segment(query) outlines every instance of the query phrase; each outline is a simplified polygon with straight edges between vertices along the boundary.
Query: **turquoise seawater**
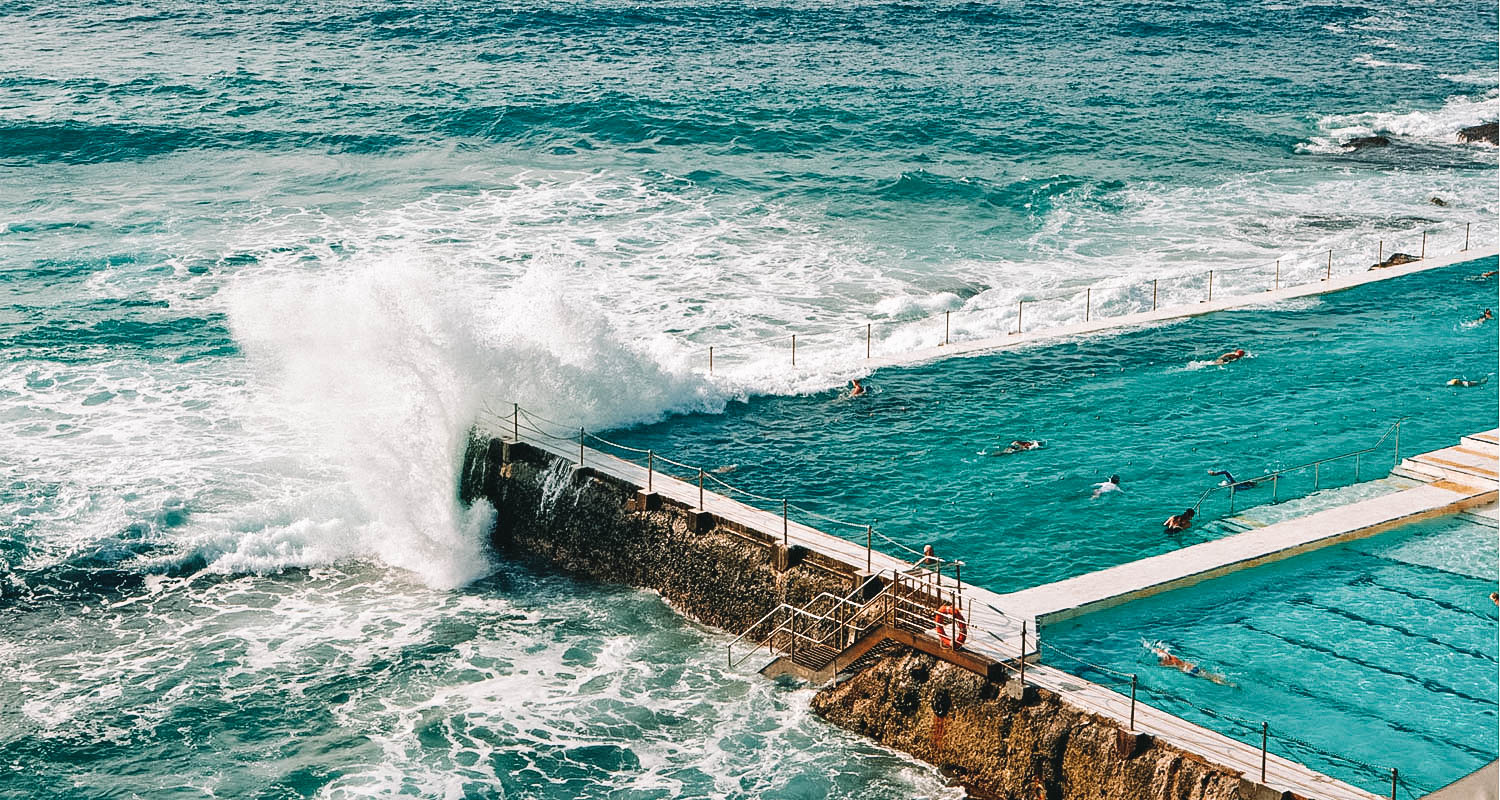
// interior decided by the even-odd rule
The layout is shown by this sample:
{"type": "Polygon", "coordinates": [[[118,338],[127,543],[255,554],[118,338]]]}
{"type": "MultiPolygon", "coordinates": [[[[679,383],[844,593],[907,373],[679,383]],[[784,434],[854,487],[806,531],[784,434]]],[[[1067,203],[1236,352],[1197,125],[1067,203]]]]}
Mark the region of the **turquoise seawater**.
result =
{"type": "Polygon", "coordinates": [[[1262,722],[1269,724],[1269,749],[1381,794],[1389,792],[1391,767],[1406,783],[1404,790],[1420,797],[1494,760],[1497,747],[1497,609],[1488,596],[1497,582],[1496,529],[1460,519],[1424,523],[1044,628],[1044,661],[1128,693],[1129,674],[1136,674],[1140,699],[1259,747],[1262,722]],[[1223,684],[1161,664],[1157,651],[1170,653],[1222,678],[1223,684]]]}
{"type": "MultiPolygon", "coordinates": [[[[996,491],[1066,516],[1095,472],[1121,471],[1129,491],[1099,534],[1114,553],[1077,536],[1058,574],[1162,546],[1133,520],[1200,484],[1205,463],[1248,468],[1366,441],[1407,405],[1381,381],[1399,380],[1437,410],[1409,439],[1433,444],[1494,409],[1493,392],[1444,393],[1426,379],[1494,371],[1493,335],[1455,327],[1494,285],[1404,282],[1423,307],[1383,294],[1381,316],[1329,299],[1339,318],[1297,306],[878,376],[869,404],[832,405],[824,392],[861,369],[854,361],[788,372],[777,354],[749,355],[714,381],[701,375],[703,346],[1013,300],[1061,288],[1336,253],[1336,271],[1361,269],[1376,241],[1411,252],[1427,230],[1436,248],[1495,243],[1496,148],[1456,142],[1458,129],[1500,117],[1494,4],[1451,0],[1356,3],[548,2],[519,6],[457,2],[18,2],[0,7],[0,683],[11,702],[0,715],[0,794],[7,797],[580,796],[906,797],[951,794],[932,771],[807,720],[801,694],[717,670],[720,638],[688,626],[651,598],[526,573],[494,562],[485,539],[491,509],[457,507],[454,485],[464,435],[484,403],[514,400],[601,431],[700,411],[773,450],[712,446],[709,416],[631,434],[668,437],[771,491],[794,479],[837,515],[876,514],[905,536],[967,551],[983,529],[1015,543],[1014,569],[977,557],[996,587],[1042,579],[1025,542],[1057,539],[1053,521],[953,486],[953,530],[924,514],[932,495],[876,495],[897,461],[845,458],[867,448],[927,469],[1017,482],[996,491]],[[1257,377],[1285,358],[1310,384],[1277,392],[1299,414],[1342,397],[1306,419],[1255,416],[1257,377]],[[1038,413],[1058,419],[1050,449],[1005,464],[976,455],[1038,413]],[[776,474],[765,453],[797,450],[814,419],[845,455],[776,474]],[[1325,326],[1337,352],[1417,360],[1400,375],[1389,362],[1319,364],[1299,342],[1325,326]],[[1116,453],[1044,478],[1046,460],[1119,428],[1116,453]],[[1236,371],[1171,371],[1228,339],[1258,353],[1236,371]],[[1030,412],[980,422],[957,413],[997,385],[1030,412]],[[1211,413],[1172,396],[1223,390],[1226,431],[1209,434],[1211,413]],[[1145,408],[1118,402],[1139,371],[1159,382],[1145,408]],[[1345,318],[1403,332],[1366,336],[1395,350],[1360,349],[1345,318]],[[777,407],[792,421],[784,439],[749,422],[777,407]],[[1199,439],[1161,465],[1149,445],[1181,435],[1199,439]],[[1350,151],[1341,142],[1375,133],[1391,145],[1350,151]],[[1006,519],[1037,527],[1024,540],[1006,519]]],[[[914,335],[896,325],[877,343],[895,347],[914,335]]]]}

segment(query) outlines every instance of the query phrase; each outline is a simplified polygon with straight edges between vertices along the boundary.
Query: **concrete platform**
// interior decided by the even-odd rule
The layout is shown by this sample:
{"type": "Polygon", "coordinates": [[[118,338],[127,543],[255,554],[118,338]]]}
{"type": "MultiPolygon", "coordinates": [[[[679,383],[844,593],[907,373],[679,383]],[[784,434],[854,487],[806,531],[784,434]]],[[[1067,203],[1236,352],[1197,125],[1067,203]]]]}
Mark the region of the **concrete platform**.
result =
{"type": "Polygon", "coordinates": [[[1372,283],[1461,263],[1495,257],[1500,251],[1495,248],[1479,248],[1442,256],[1437,256],[1381,269],[1334,275],[1331,279],[1248,295],[1239,295],[1192,304],[1164,307],[1154,310],[1017,333],[1009,333],[886,355],[876,355],[863,361],[870,369],[919,364],[962,355],[975,355],[1053,339],[1084,335],[1120,328],[1139,326],[1156,322],[1182,319],[1221,311],[1258,306],[1285,300],[1332,293],[1372,283]]]}
{"type": "Polygon", "coordinates": [[[1000,606],[1044,625],[1149,596],[1338,543],[1365,537],[1422,519],[1451,514],[1496,501],[1495,487],[1473,487],[1442,481],[1341,506],[1081,576],[1000,596],[1000,606]]]}
{"type": "MultiPolygon", "coordinates": [[[[1497,502],[1496,483],[1487,477],[1494,472],[1497,430],[1466,437],[1461,445],[1408,459],[1428,483],[1087,575],[1004,595],[963,583],[961,590],[970,633],[964,649],[980,660],[1005,661],[1035,657],[1035,622],[1059,619],[1374,533],[1424,518],[1491,506],[1497,502]],[[1032,632],[1022,653],[1021,626],[1032,632]]],[[[1301,797],[1328,800],[1378,800],[1378,796],[1274,754],[1267,756],[1265,779],[1261,780],[1261,750],[1143,703],[1134,704],[1134,729],[1241,773],[1247,781],[1301,797]]],[[[765,539],[780,540],[858,570],[914,569],[915,552],[905,560],[706,490],[702,492],[702,514],[765,539]]],[[[1047,665],[1027,666],[1027,683],[1049,689],[1076,707],[1127,725],[1132,716],[1130,698],[1047,665]]],[[[642,466],[586,447],[583,472],[596,471],[644,488],[648,471],[642,466]]],[[[657,494],[689,508],[698,508],[700,490],[696,484],[656,472],[650,482],[657,494]]],[[[523,429],[523,440],[572,463],[580,454],[576,443],[537,436],[523,429]]],[[[510,420],[497,420],[499,431],[509,431],[510,420]]]]}

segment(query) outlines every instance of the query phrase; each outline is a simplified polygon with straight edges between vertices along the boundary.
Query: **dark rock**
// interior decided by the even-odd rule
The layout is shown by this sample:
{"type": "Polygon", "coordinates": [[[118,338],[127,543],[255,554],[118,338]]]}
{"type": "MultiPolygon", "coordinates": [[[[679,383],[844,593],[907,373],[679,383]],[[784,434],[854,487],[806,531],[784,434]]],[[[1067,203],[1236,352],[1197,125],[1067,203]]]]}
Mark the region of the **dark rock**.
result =
{"type": "Polygon", "coordinates": [[[1429,201],[1432,204],[1439,207],[1449,207],[1449,203],[1441,198],[1436,196],[1432,196],[1429,201]]]}
{"type": "Polygon", "coordinates": [[[1030,706],[985,689],[985,679],[953,665],[904,649],[885,655],[845,682],[821,690],[813,699],[813,710],[825,719],[934,764],[940,764],[976,798],[1049,798],[1053,800],[1098,800],[1103,797],[1137,800],[1262,800],[1264,788],[1244,780],[1231,769],[1219,767],[1151,737],[1125,731],[1122,726],[1072,707],[1050,692],[1027,687],[1039,694],[1030,706]],[[934,714],[892,714],[886,698],[898,697],[909,704],[912,693],[934,709],[934,714]],[[911,680],[915,662],[930,666],[929,679],[919,684],[911,680]],[[945,703],[950,706],[945,716],[935,713],[945,703]],[[941,724],[941,737],[933,735],[941,724]]]}
{"type": "Polygon", "coordinates": [[[1371,265],[1368,269],[1372,270],[1386,268],[1403,264],[1415,262],[1420,260],[1418,257],[1403,253],[1397,252],[1385,260],[1376,264],[1371,265]]]}
{"type": "Polygon", "coordinates": [[[1357,137],[1343,142],[1342,146],[1348,149],[1355,150],[1387,146],[1391,144],[1390,139],[1384,136],[1376,135],[1371,136],[1357,137]]]}
{"type": "Polygon", "coordinates": [[[1458,132],[1458,141],[1468,143],[1476,143],[1481,142],[1493,145],[1500,145],[1500,122],[1489,122],[1464,128],[1458,132]]]}

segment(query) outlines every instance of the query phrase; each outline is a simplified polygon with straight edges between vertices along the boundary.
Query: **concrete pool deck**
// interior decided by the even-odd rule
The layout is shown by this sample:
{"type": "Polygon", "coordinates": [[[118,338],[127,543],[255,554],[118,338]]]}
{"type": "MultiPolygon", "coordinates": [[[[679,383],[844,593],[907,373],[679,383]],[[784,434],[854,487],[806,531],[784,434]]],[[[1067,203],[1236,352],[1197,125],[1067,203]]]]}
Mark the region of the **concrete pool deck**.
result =
{"type": "Polygon", "coordinates": [[[1056,622],[1335,544],[1368,536],[1426,518],[1454,514],[1497,501],[1497,467],[1500,463],[1500,449],[1495,445],[1497,430],[1464,437],[1462,444],[1405,459],[1397,472],[1427,482],[1412,488],[1331,508],[1227,537],[999,597],[999,606],[1038,625],[1056,622]]]}
{"type": "MultiPolygon", "coordinates": [[[[1406,459],[1410,474],[1429,482],[1401,491],[1360,501],[1075,578],[1003,595],[967,583],[960,586],[971,633],[965,651],[1000,663],[1013,663],[1022,655],[1021,626],[1034,632],[1036,623],[1060,619],[1388,529],[1418,520],[1493,504],[1496,500],[1497,430],[1465,437],[1460,445],[1406,459]]],[[[1240,773],[1246,781],[1304,797],[1331,800],[1374,800],[1381,797],[1300,764],[1211,730],[1054,667],[1040,664],[1026,666],[1027,683],[1051,690],[1073,706],[1120,723],[1240,773]]],[[[496,434],[520,440],[581,468],[654,492],[676,504],[771,540],[797,546],[860,571],[911,570],[913,563],[828,533],[640,465],[559,437],[512,426],[512,420],[495,417],[490,424],[496,434]]],[[[1037,655],[1035,636],[1025,642],[1028,661],[1037,655]]]]}
{"type": "Polygon", "coordinates": [[[861,363],[870,369],[921,364],[957,356],[976,355],[1039,342],[1187,318],[1223,311],[1260,306],[1270,303],[1337,292],[1368,284],[1462,263],[1500,256],[1500,248],[1480,247],[1443,256],[1434,256],[1384,268],[1332,275],[1328,279],[1246,295],[1237,295],[1185,305],[1164,306],[1157,309],[1036,330],[990,336],[898,353],[872,356],[861,363]]]}

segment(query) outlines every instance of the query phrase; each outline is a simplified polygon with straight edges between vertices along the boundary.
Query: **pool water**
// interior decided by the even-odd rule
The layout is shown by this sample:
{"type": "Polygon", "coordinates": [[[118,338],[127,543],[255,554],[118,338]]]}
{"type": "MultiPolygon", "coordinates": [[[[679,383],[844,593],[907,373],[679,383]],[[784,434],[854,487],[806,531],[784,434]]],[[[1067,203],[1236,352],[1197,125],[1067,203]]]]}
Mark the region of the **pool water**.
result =
{"type": "Polygon", "coordinates": [[[1128,691],[1128,674],[1137,674],[1141,700],[1258,747],[1262,721],[1269,724],[1271,751],[1383,795],[1389,792],[1391,767],[1397,768],[1413,797],[1423,795],[1496,759],[1497,737],[1497,613],[1489,594],[1497,585],[1497,541],[1495,529],[1452,517],[1418,524],[1047,627],[1042,630],[1043,660],[1087,679],[1128,691]],[[1223,684],[1159,664],[1156,647],[1223,678],[1223,684]]]}
{"type": "MultiPolygon", "coordinates": [[[[751,397],[719,414],[685,415],[603,436],[718,471],[717,477],[767,497],[786,497],[812,511],[863,524],[913,548],[932,542],[941,556],[966,560],[964,578],[998,591],[1015,590],[1127,562],[1229,532],[1208,521],[1181,538],[1164,536],[1160,523],[1219,481],[1207,471],[1226,468],[1241,477],[1369,447],[1403,414],[1402,453],[1410,454],[1453,445],[1462,435],[1494,427],[1500,410],[1493,385],[1461,390],[1444,385],[1450,378],[1497,373],[1496,323],[1470,324],[1482,308],[1495,306],[1496,283],[1477,274],[1496,267],[1493,258],[1372,284],[1336,294],[914,367],[879,370],[869,377],[870,394],[852,400],[833,390],[802,396],[751,397]],[[1092,500],[1092,486],[1119,473],[1125,492],[1092,500]],[[999,456],[1008,441],[1025,438],[1045,441],[1041,450],[999,456]],[[1223,368],[1205,364],[1235,346],[1253,355],[1223,368]]],[[[1394,465],[1394,441],[1362,463],[1364,481],[1382,476],[1394,465]]],[[[1324,486],[1355,483],[1354,464],[1347,461],[1326,467],[1319,478],[1324,486]]],[[[1281,497],[1312,490],[1310,476],[1287,482],[1281,497]]],[[[828,531],[864,541],[864,531],[807,520],[828,531]]]]}

